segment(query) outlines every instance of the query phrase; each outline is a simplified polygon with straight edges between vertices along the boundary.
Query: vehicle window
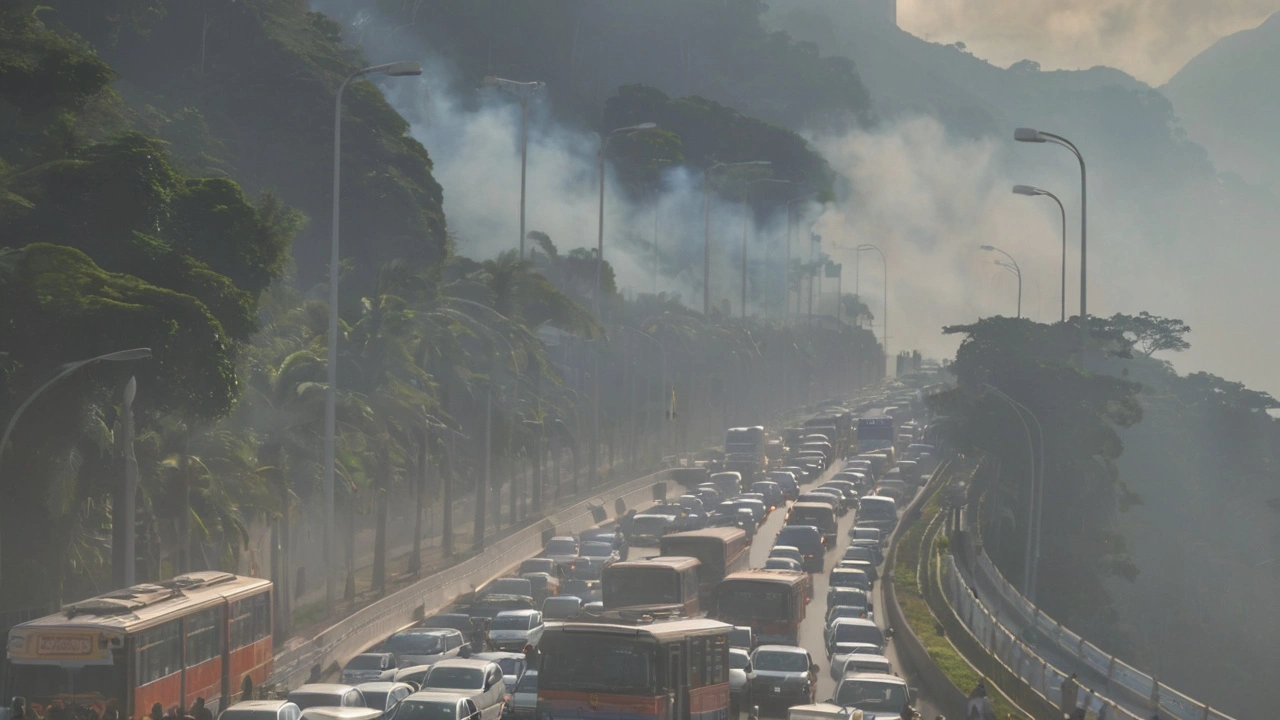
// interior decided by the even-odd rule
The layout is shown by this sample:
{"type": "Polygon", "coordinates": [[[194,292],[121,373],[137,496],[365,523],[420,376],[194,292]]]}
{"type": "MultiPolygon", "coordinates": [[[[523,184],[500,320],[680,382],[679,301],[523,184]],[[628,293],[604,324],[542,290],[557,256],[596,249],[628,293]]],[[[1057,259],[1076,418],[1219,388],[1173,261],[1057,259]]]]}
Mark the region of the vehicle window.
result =
{"type": "Polygon", "coordinates": [[[427,677],[425,685],[433,688],[474,690],[483,687],[483,671],[473,668],[436,666],[432,668],[427,677]]]}
{"type": "Polygon", "coordinates": [[[457,720],[457,704],[452,701],[433,701],[409,700],[399,704],[388,718],[388,720],[457,720]]]}
{"type": "Polygon", "coordinates": [[[729,587],[720,592],[717,603],[717,610],[726,616],[736,618],[784,618],[789,616],[790,612],[788,591],[774,589],[764,589],[744,587],[729,587]]]}
{"type": "Polygon", "coordinates": [[[569,637],[554,635],[544,638],[540,646],[545,658],[554,658],[555,662],[545,663],[538,679],[538,690],[564,690],[605,692],[638,691],[649,692],[659,687],[655,657],[659,647],[654,644],[637,644],[634,638],[615,636],[591,636],[569,637]]]}
{"type": "Polygon", "coordinates": [[[548,556],[561,555],[577,555],[578,549],[576,541],[569,539],[552,539],[547,545],[543,553],[548,556]]]}
{"type": "Polygon", "coordinates": [[[807,673],[811,663],[805,654],[794,652],[757,652],[755,657],[754,668],[758,671],[791,672],[807,673]]]}
{"type": "Polygon", "coordinates": [[[444,638],[437,634],[413,633],[398,633],[388,638],[384,645],[385,651],[401,655],[428,655],[442,652],[445,648],[444,638]]]}
{"type": "Polygon", "coordinates": [[[846,679],[839,684],[835,703],[847,707],[852,707],[866,711],[890,713],[899,711],[907,701],[905,687],[899,684],[882,682],[846,679]]]}
{"type": "Polygon", "coordinates": [[[374,670],[383,669],[383,657],[374,655],[359,655],[351,659],[346,667],[349,670],[374,670]]]}
{"type": "Polygon", "coordinates": [[[501,669],[503,675],[520,675],[527,664],[523,659],[515,657],[505,657],[494,661],[501,669]]]}
{"type": "Polygon", "coordinates": [[[731,669],[742,669],[746,668],[750,661],[749,655],[744,652],[731,652],[729,656],[729,664],[731,669]]]}
{"type": "Polygon", "coordinates": [[[527,630],[530,626],[530,618],[524,615],[510,616],[505,616],[499,615],[492,620],[491,625],[491,630],[527,630]]]}
{"type": "Polygon", "coordinates": [[[538,671],[530,670],[523,674],[517,684],[516,688],[516,692],[523,693],[532,693],[537,691],[538,681],[538,671]]]}
{"type": "Polygon", "coordinates": [[[850,623],[846,622],[836,626],[834,636],[835,642],[856,642],[872,644],[883,644],[883,633],[875,626],[850,623]]]}

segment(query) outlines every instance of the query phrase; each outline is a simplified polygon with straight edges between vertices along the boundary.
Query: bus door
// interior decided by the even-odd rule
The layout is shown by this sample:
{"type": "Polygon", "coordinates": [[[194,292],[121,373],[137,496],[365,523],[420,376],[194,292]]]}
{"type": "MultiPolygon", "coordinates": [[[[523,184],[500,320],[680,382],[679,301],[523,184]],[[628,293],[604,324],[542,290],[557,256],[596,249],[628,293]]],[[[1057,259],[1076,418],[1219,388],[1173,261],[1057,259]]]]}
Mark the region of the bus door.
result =
{"type": "Polygon", "coordinates": [[[667,659],[670,720],[688,720],[689,716],[688,707],[688,688],[687,669],[683,660],[683,642],[677,642],[668,645],[668,655],[667,659]]]}

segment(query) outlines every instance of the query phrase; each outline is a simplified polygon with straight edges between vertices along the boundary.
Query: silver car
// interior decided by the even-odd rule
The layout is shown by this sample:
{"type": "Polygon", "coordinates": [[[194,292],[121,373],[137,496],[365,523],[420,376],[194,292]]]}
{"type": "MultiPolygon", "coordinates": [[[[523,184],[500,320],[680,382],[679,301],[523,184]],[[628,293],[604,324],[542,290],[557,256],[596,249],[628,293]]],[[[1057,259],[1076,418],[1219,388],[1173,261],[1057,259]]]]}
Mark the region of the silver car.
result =
{"type": "Polygon", "coordinates": [[[305,684],[288,693],[287,700],[303,710],[313,707],[366,707],[363,696],[358,689],[351,685],[326,683],[316,683],[314,684],[305,684]]]}
{"type": "Polygon", "coordinates": [[[218,716],[218,720],[298,720],[301,710],[297,705],[289,701],[275,700],[250,700],[236,703],[227,708],[218,716]]]}
{"type": "Polygon", "coordinates": [[[457,656],[462,645],[467,644],[460,630],[437,628],[413,628],[392,634],[383,644],[383,651],[395,655],[396,667],[431,664],[447,657],[457,656]]]}
{"type": "Polygon", "coordinates": [[[422,691],[429,691],[464,694],[472,700],[481,714],[482,720],[500,720],[505,703],[506,691],[503,671],[497,663],[481,660],[453,658],[442,661],[432,666],[424,681],[422,691]]]}
{"type": "Polygon", "coordinates": [[[500,612],[494,617],[490,627],[489,637],[494,647],[499,651],[520,652],[527,646],[531,645],[536,647],[543,633],[544,625],[541,612],[534,610],[512,610],[500,612]]]}
{"type": "Polygon", "coordinates": [[[508,711],[507,716],[512,720],[532,720],[536,715],[538,676],[538,671],[534,669],[529,669],[522,675],[508,704],[508,711]]]}
{"type": "Polygon", "coordinates": [[[414,692],[414,687],[406,683],[386,682],[369,682],[356,686],[365,699],[366,706],[386,713],[391,711],[402,701],[414,692]]]}
{"type": "Polygon", "coordinates": [[[467,694],[445,691],[421,691],[411,695],[401,702],[386,720],[481,720],[481,715],[474,701],[467,694]]]}

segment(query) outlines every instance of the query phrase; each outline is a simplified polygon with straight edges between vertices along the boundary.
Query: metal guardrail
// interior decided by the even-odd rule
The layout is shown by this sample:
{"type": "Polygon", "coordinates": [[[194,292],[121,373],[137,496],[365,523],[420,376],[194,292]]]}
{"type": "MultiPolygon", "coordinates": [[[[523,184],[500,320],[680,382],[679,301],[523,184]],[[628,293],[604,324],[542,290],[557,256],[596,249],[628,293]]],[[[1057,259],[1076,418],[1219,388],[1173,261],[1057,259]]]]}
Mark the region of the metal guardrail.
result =
{"type": "Polygon", "coordinates": [[[310,641],[284,651],[275,657],[274,673],[266,682],[274,686],[294,687],[322,674],[335,665],[340,667],[352,657],[393,633],[440,609],[499,575],[518,560],[535,554],[543,548],[543,532],[549,529],[557,533],[574,534],[597,525],[602,503],[605,508],[617,508],[616,501],[621,499],[625,508],[635,508],[651,504],[659,493],[665,498],[672,484],[664,482],[669,472],[664,470],[629,482],[576,504],[490,545],[484,551],[449,568],[428,576],[346,617],[320,633],[310,641]]]}
{"type": "MultiPolygon", "coordinates": [[[[942,571],[939,579],[945,599],[960,620],[982,647],[1023,683],[1047,702],[1057,708],[1062,705],[1061,684],[1069,674],[1047,662],[1026,645],[980,602],[971,593],[959,571],[952,555],[945,555],[942,560],[942,571]]],[[[1111,720],[1146,720],[1092,691],[1082,688],[1079,706],[1093,712],[1096,717],[1111,720]]]]}
{"type": "Polygon", "coordinates": [[[1043,613],[1018,592],[997,569],[984,551],[977,557],[976,568],[998,592],[1004,607],[1011,608],[1025,627],[1033,627],[1043,636],[1051,640],[1062,652],[1076,657],[1085,665],[1107,679],[1110,693],[1123,692],[1137,701],[1149,703],[1155,712],[1179,720],[1235,720],[1229,716],[1187,696],[1102,650],[1043,613]]]}

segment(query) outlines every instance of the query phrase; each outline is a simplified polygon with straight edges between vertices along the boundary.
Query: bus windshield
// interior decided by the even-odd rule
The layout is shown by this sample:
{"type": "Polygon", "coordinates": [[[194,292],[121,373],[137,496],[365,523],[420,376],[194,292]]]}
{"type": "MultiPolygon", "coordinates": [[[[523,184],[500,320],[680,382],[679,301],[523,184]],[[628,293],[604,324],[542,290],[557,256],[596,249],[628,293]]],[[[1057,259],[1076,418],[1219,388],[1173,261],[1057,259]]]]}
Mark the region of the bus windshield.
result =
{"type": "Polygon", "coordinates": [[[632,567],[620,568],[614,567],[604,575],[602,583],[603,601],[606,608],[664,604],[677,604],[682,602],[680,594],[681,585],[679,575],[670,568],[660,567],[632,567]]]}
{"type": "Polygon", "coordinates": [[[120,650],[114,654],[115,663],[111,665],[84,666],[76,668],[8,662],[7,684],[10,689],[21,689],[21,694],[30,702],[46,705],[54,699],[73,697],[87,705],[91,700],[102,701],[113,698],[122,705],[126,697],[126,673],[120,650]]]}
{"type": "Polygon", "coordinates": [[[718,594],[717,611],[721,616],[737,619],[787,619],[791,618],[790,594],[787,590],[776,586],[757,584],[733,583],[726,586],[722,584],[718,594]]]}
{"type": "Polygon", "coordinates": [[[544,637],[540,644],[542,660],[538,681],[538,690],[593,690],[621,694],[654,694],[658,691],[655,668],[656,643],[638,640],[633,637],[559,633],[544,637]]]}

